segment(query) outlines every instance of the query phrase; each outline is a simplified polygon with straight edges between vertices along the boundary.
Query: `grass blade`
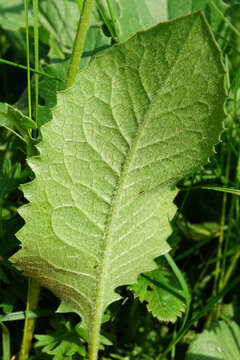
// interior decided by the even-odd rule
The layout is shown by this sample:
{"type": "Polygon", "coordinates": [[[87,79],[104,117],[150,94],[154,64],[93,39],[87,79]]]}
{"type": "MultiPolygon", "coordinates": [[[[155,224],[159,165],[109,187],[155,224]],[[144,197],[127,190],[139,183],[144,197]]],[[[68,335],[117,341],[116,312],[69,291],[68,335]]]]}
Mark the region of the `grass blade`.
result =
{"type": "Polygon", "coordinates": [[[30,67],[30,60],[29,41],[29,33],[28,14],[28,0],[24,0],[25,17],[26,35],[26,48],[27,66],[27,77],[28,95],[28,101],[29,117],[32,118],[31,103],[31,86],[30,67]]]}
{"type": "MultiPolygon", "coordinates": [[[[38,23],[38,0],[33,0],[34,18],[34,42],[35,62],[35,70],[38,71],[39,69],[39,42],[38,23]]],[[[38,122],[38,94],[39,80],[39,76],[36,71],[35,76],[35,121],[38,122]]]]}
{"type": "Polygon", "coordinates": [[[2,346],[3,356],[2,360],[10,360],[10,334],[8,328],[2,323],[1,322],[2,332],[2,346]]]}

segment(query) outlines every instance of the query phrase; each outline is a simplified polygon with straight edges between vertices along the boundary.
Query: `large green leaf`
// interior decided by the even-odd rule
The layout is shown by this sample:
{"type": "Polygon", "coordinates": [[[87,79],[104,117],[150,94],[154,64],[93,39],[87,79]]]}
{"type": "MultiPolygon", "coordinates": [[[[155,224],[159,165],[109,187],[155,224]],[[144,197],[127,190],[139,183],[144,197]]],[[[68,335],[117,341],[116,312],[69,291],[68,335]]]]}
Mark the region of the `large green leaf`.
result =
{"type": "Polygon", "coordinates": [[[166,240],[170,232],[169,220],[176,210],[172,202],[177,192],[169,190],[177,181],[207,161],[218,138],[224,116],[223,105],[226,96],[224,88],[224,71],[219,51],[203,15],[197,13],[171,22],[161,24],[147,31],[138,34],[127,42],[111,48],[108,52],[92,61],[89,66],[79,72],[73,87],[59,94],[56,108],[53,113],[53,119],[42,127],[43,141],[39,146],[40,156],[31,159],[29,163],[36,175],[36,179],[22,188],[30,203],[22,207],[21,214],[27,223],[18,235],[24,248],[13,257],[17,266],[49,288],[62,300],[61,311],[73,310],[82,316],[84,327],[98,327],[104,308],[120,297],[114,290],[119,286],[136,282],[139,273],[153,270],[156,265],[152,259],[170,250],[166,240]]]}
{"type": "Polygon", "coordinates": [[[240,360],[240,329],[238,325],[233,321],[223,322],[225,321],[220,321],[215,324],[198,336],[196,340],[190,345],[186,358],[186,360],[240,360]]]}
{"type": "Polygon", "coordinates": [[[140,275],[136,284],[130,285],[129,287],[142,302],[146,302],[148,310],[151,312],[154,317],[161,321],[168,321],[175,322],[178,316],[181,316],[185,309],[184,293],[176,277],[162,256],[158,261],[158,268],[150,272],[140,275]]]}

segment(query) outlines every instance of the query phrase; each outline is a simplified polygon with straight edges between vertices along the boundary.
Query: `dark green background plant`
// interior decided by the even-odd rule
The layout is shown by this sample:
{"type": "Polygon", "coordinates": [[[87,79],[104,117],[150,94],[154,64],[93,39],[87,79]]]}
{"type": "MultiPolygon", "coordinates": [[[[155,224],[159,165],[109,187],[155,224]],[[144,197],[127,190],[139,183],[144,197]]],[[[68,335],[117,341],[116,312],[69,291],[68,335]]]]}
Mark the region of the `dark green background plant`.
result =
{"type": "MultiPolygon", "coordinates": [[[[86,66],[94,55],[103,51],[115,43],[125,40],[138,31],[158,23],[200,9],[204,11],[218,42],[222,49],[227,72],[227,88],[229,96],[226,106],[227,114],[222,141],[216,148],[216,153],[208,164],[188,179],[182,181],[177,185],[181,191],[175,200],[178,211],[172,222],[172,234],[169,241],[173,249],[171,255],[178,267],[173,270],[166,265],[176,287],[189,286],[180,296],[182,300],[191,294],[186,304],[190,322],[184,323],[180,318],[174,325],[161,322],[146,310],[151,308],[150,298],[139,295],[141,303],[131,289],[123,287],[119,290],[124,299],[119,302],[112,304],[105,315],[102,333],[100,359],[156,359],[171,344],[178,343],[167,356],[172,359],[184,359],[189,345],[187,359],[192,359],[201,354],[194,341],[197,335],[211,330],[226,331],[222,321],[237,332],[239,321],[239,298],[238,281],[240,248],[239,239],[239,199],[237,195],[214,191],[217,187],[239,189],[239,133],[240,107],[239,103],[240,59],[240,9],[237,1],[196,1],[193,8],[188,1],[165,1],[164,13],[154,1],[151,10],[151,17],[145,1],[98,1],[94,3],[90,26],[86,38],[80,67],[86,66]],[[202,189],[211,186],[213,190],[202,189]]],[[[0,229],[1,253],[0,272],[1,286],[0,299],[2,331],[2,359],[9,359],[9,345],[11,341],[11,355],[18,354],[21,345],[27,297],[27,281],[19,271],[15,270],[8,260],[21,246],[14,235],[24,224],[16,210],[26,202],[19,187],[23,183],[33,180],[34,176],[26,162],[26,157],[35,153],[35,145],[40,139],[40,126],[51,119],[50,108],[56,105],[56,90],[64,89],[82,1],[39,1],[39,29],[33,15],[33,4],[29,0],[29,28],[25,27],[24,2],[19,0],[4,1],[0,5],[0,68],[1,76],[0,101],[10,104],[23,113],[24,117],[19,118],[17,110],[14,114],[15,123],[7,114],[11,111],[11,106],[0,105],[0,161],[1,165],[0,180],[0,229]],[[27,66],[25,37],[27,28],[30,41],[29,65],[45,74],[38,79],[32,74],[27,92],[27,72],[3,62],[9,61],[27,66]],[[39,34],[39,64],[34,43],[34,22],[39,34]],[[34,95],[37,88],[39,96],[37,103],[34,95]],[[31,107],[29,113],[29,99],[31,92],[31,107]]],[[[31,312],[27,316],[37,318],[35,333],[29,359],[86,359],[86,335],[77,316],[73,314],[60,315],[55,313],[60,301],[42,287],[37,311],[31,312]]],[[[165,283],[157,284],[159,293],[164,290],[172,295],[170,283],[168,277],[165,283]]],[[[152,291],[150,281],[146,291],[152,291]]],[[[234,355],[238,358],[239,344],[234,355]]]]}

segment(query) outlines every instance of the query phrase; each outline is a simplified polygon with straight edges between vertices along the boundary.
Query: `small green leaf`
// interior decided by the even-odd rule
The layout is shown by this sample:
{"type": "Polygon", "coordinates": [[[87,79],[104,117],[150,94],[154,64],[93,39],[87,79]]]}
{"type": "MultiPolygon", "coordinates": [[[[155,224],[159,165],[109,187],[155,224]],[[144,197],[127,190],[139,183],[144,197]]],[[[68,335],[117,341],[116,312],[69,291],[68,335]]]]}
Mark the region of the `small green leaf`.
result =
{"type": "Polygon", "coordinates": [[[51,325],[54,329],[54,331],[50,331],[48,334],[40,335],[34,335],[37,340],[35,347],[43,347],[42,352],[49,355],[53,355],[53,359],[56,360],[68,359],[71,360],[73,355],[77,354],[81,356],[85,357],[86,351],[84,344],[78,333],[74,328],[73,330],[69,321],[58,321],[54,319],[50,321],[51,325]]]}
{"type": "Polygon", "coordinates": [[[2,126],[6,128],[14,133],[23,140],[26,141],[26,140],[25,136],[29,136],[28,130],[31,129],[35,129],[37,128],[36,123],[27,116],[22,113],[21,111],[6,103],[0,103],[0,126],[2,126]]]}
{"type": "Polygon", "coordinates": [[[134,291],[135,296],[139,297],[142,302],[146,302],[147,307],[154,317],[161,321],[169,321],[174,322],[178,319],[176,318],[181,316],[185,309],[184,293],[180,286],[178,281],[164,259],[161,257],[158,261],[158,269],[151,272],[145,273],[140,275],[136,284],[129,286],[130,289],[134,291]]]}
{"type": "Polygon", "coordinates": [[[233,321],[223,322],[225,321],[220,321],[208,329],[204,330],[202,334],[198,335],[197,339],[191,344],[187,353],[186,360],[229,360],[227,359],[236,360],[240,360],[240,329],[238,325],[233,321]]]}

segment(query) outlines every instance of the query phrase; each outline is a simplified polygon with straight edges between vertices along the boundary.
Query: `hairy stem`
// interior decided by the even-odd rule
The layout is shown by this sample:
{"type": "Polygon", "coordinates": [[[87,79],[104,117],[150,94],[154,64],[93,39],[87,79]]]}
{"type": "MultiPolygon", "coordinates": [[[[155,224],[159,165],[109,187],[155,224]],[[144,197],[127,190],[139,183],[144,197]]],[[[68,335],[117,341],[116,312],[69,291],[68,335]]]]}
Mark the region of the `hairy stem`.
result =
{"type": "Polygon", "coordinates": [[[28,292],[27,305],[25,322],[24,327],[24,331],[22,343],[20,352],[19,356],[19,360],[27,360],[31,346],[32,339],[34,331],[35,325],[35,318],[29,319],[29,316],[28,318],[29,311],[33,311],[36,310],[38,304],[39,298],[40,289],[40,285],[37,281],[33,279],[29,279],[28,292]]]}
{"type": "Polygon", "coordinates": [[[74,43],[73,50],[71,58],[69,70],[65,86],[65,88],[69,88],[73,83],[79,68],[80,61],[87,32],[89,25],[90,17],[93,4],[93,0],[85,0],[83,4],[82,11],[82,12],[79,19],[78,27],[74,43]]]}

